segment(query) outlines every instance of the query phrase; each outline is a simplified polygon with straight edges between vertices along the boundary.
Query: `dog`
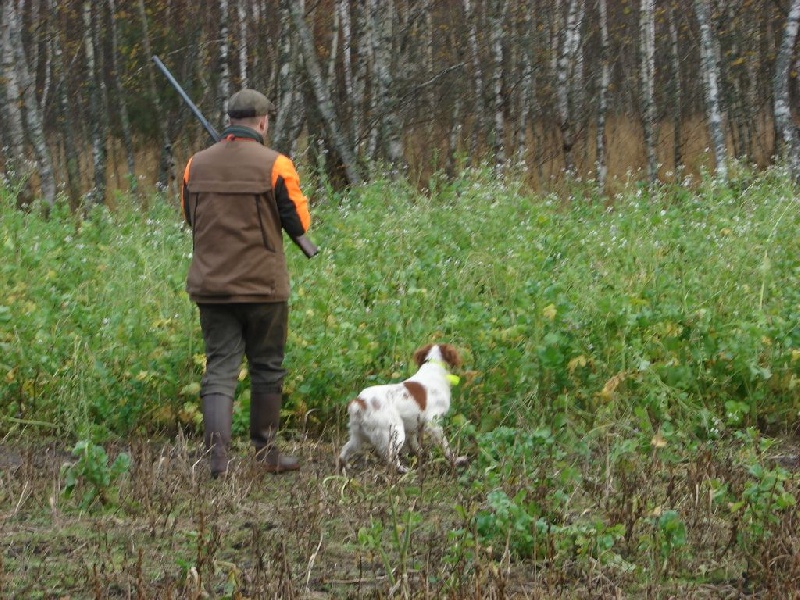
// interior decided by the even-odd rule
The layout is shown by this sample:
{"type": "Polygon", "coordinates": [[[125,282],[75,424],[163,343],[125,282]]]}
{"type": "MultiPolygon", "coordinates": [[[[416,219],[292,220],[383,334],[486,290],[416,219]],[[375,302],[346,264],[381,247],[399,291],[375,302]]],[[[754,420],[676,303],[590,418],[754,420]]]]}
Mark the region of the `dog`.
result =
{"type": "Polygon", "coordinates": [[[460,365],[461,361],[457,350],[449,344],[429,344],[416,350],[413,356],[419,369],[413,376],[400,383],[371,386],[363,390],[348,404],[349,426],[349,438],[340,453],[338,468],[343,471],[351,455],[362,447],[364,442],[369,442],[389,465],[402,474],[409,470],[400,462],[400,451],[406,443],[413,453],[419,455],[421,448],[419,442],[424,432],[429,432],[441,447],[447,460],[455,467],[466,463],[466,457],[455,457],[438,420],[450,410],[451,386],[458,383],[457,376],[450,374],[450,370],[460,365]]]}

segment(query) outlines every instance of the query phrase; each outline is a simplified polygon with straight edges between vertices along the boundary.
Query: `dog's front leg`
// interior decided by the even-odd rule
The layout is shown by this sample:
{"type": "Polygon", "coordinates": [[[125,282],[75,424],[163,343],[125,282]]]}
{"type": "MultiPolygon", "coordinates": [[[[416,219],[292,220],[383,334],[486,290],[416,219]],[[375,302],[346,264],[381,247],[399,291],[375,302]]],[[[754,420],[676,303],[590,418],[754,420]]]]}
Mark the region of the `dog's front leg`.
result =
{"type": "Polygon", "coordinates": [[[441,426],[437,423],[430,423],[426,428],[441,447],[447,460],[455,467],[466,465],[468,461],[467,456],[455,456],[448,442],[441,426]]]}

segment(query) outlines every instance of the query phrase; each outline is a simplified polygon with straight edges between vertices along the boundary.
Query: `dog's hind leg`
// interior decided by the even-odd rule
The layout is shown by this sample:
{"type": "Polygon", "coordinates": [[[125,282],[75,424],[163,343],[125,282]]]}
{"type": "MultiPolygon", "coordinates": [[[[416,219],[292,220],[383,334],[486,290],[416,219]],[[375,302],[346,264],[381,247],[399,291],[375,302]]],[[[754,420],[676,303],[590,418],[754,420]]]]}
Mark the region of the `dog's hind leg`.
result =
{"type": "Polygon", "coordinates": [[[339,455],[338,462],[338,470],[340,471],[346,467],[349,459],[352,455],[360,449],[365,438],[360,428],[351,426],[349,439],[343,447],[339,455]]]}
{"type": "Polygon", "coordinates": [[[409,469],[400,463],[400,454],[406,440],[405,429],[401,426],[392,425],[388,430],[381,430],[377,435],[378,439],[373,440],[374,444],[379,450],[385,460],[391,465],[400,473],[406,473],[409,469]]]}

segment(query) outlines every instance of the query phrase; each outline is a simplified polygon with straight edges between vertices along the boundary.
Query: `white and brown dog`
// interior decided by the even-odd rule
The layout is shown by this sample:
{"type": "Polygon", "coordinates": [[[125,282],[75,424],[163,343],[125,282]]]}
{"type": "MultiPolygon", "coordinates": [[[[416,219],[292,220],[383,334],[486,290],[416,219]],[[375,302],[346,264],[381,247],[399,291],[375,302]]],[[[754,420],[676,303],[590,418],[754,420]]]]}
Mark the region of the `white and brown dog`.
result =
{"type": "Polygon", "coordinates": [[[339,458],[339,469],[344,469],[350,456],[360,448],[364,442],[370,442],[385,460],[403,474],[408,469],[401,464],[399,456],[401,450],[406,442],[416,455],[420,452],[419,442],[424,432],[430,433],[440,445],[447,459],[455,466],[466,463],[466,457],[455,457],[438,421],[440,417],[450,411],[451,385],[458,384],[458,378],[450,373],[450,369],[460,365],[460,358],[456,349],[448,344],[431,344],[417,350],[414,354],[414,359],[419,368],[413,376],[400,383],[371,386],[363,390],[348,404],[349,422],[349,439],[342,449],[339,458]]]}

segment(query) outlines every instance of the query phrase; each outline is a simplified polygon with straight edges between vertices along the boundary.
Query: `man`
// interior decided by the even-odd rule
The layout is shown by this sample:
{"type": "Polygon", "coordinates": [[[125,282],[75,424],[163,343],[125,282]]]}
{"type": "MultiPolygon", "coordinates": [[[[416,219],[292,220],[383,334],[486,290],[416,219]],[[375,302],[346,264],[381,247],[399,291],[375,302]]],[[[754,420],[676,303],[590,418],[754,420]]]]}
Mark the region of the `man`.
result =
{"type": "Polygon", "coordinates": [[[242,357],[247,357],[251,381],[250,438],[268,472],[280,473],[299,469],[296,458],[279,453],[276,443],[282,397],[284,347],[287,338],[290,285],[283,245],[282,229],[295,238],[305,233],[310,223],[308,203],[300,189],[299,178],[291,160],[264,145],[272,105],[262,93],[245,88],[232,96],[228,105],[229,124],[219,142],[191,157],[184,172],[182,203],[185,219],[192,229],[193,253],[186,286],[190,299],[198,305],[205,346],[207,365],[201,386],[205,446],[209,449],[211,474],[215,478],[228,472],[227,450],[231,440],[232,404],[242,357]]]}

